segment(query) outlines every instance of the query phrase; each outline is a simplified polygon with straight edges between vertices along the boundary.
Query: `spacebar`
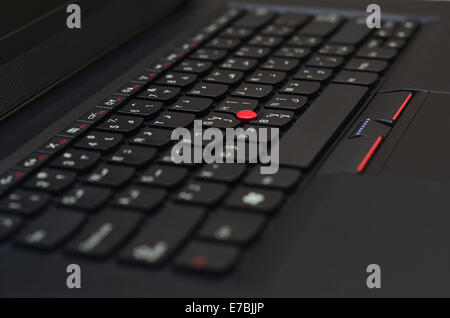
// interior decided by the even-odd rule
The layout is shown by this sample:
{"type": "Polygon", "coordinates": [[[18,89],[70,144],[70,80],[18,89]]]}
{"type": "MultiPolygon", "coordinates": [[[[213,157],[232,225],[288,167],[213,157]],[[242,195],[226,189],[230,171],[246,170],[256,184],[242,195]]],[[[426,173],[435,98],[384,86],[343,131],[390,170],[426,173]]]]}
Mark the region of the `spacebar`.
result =
{"type": "Polygon", "coordinates": [[[281,139],[280,144],[280,164],[300,168],[309,168],[320,152],[326,145],[359,103],[367,92],[369,90],[363,86],[332,84],[329,85],[281,139]]]}

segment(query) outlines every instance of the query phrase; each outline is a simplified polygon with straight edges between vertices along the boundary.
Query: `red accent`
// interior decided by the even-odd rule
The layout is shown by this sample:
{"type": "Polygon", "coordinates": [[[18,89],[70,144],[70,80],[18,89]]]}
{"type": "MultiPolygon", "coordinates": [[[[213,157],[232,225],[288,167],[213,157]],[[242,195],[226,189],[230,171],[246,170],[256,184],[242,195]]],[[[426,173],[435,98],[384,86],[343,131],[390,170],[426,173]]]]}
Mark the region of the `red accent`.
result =
{"type": "Polygon", "coordinates": [[[197,256],[193,258],[191,262],[192,266],[197,269],[203,267],[206,263],[206,257],[202,256],[197,256]]]}
{"type": "Polygon", "coordinates": [[[374,143],[368,152],[360,163],[357,168],[357,172],[360,173],[364,170],[367,165],[377,149],[381,143],[383,139],[383,137],[381,136],[379,136],[374,143]]]}
{"type": "Polygon", "coordinates": [[[197,46],[197,42],[191,42],[191,47],[196,47],[197,46]]]}
{"type": "Polygon", "coordinates": [[[120,102],[121,101],[124,99],[122,97],[118,97],[116,100],[120,102]]]}
{"type": "Polygon", "coordinates": [[[68,140],[67,139],[64,139],[60,140],[59,144],[63,145],[63,144],[67,143],[68,140]]]}
{"type": "Polygon", "coordinates": [[[184,52],[179,52],[176,54],[180,57],[182,57],[184,54],[184,52]]]}
{"type": "Polygon", "coordinates": [[[236,114],[237,118],[241,119],[242,120],[251,120],[256,118],[257,117],[257,113],[251,110],[243,110],[241,111],[240,111],[236,114]]]}
{"type": "Polygon", "coordinates": [[[21,172],[17,172],[15,175],[16,180],[17,179],[22,177],[25,175],[21,172]]]}
{"type": "Polygon", "coordinates": [[[157,74],[155,73],[151,73],[150,72],[149,77],[153,77],[157,74]]]}
{"type": "Polygon", "coordinates": [[[134,88],[139,88],[140,86],[141,85],[138,84],[134,85],[133,89],[134,88]]]}
{"type": "Polygon", "coordinates": [[[163,65],[164,67],[168,67],[172,64],[168,61],[164,63],[163,65]]]}
{"type": "Polygon", "coordinates": [[[88,126],[86,124],[82,124],[81,126],[80,124],[80,129],[86,128],[88,126]]]}
{"type": "Polygon", "coordinates": [[[46,159],[48,157],[46,155],[42,155],[38,157],[38,160],[41,161],[46,159]]]}
{"type": "Polygon", "coordinates": [[[98,114],[102,115],[106,112],[103,110],[102,110],[98,112],[100,113],[98,114]]]}
{"type": "Polygon", "coordinates": [[[403,103],[392,118],[393,121],[395,121],[406,106],[411,98],[412,98],[412,93],[410,93],[404,101],[403,103]]]}

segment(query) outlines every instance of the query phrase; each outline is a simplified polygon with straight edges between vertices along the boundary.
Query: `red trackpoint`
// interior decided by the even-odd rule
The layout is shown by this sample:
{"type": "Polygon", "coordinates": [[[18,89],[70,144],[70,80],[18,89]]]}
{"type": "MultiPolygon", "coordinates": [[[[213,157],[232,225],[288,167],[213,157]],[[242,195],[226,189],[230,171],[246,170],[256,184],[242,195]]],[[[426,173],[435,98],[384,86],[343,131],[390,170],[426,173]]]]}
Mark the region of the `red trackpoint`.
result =
{"type": "Polygon", "coordinates": [[[245,122],[247,122],[256,118],[257,117],[257,113],[251,110],[241,110],[243,111],[239,111],[236,115],[239,119],[245,122]]]}

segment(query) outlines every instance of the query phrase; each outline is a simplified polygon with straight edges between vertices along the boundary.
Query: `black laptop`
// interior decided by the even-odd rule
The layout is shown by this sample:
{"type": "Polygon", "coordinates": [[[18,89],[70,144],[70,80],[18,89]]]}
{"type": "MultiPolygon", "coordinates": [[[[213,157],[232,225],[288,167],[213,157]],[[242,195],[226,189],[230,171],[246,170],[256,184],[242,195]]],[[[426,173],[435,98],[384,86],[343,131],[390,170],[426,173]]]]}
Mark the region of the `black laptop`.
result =
{"type": "Polygon", "coordinates": [[[379,1],[375,4],[352,0],[282,0],[236,1],[214,0],[116,1],[16,0],[1,4],[0,48],[0,297],[316,297],[450,296],[450,236],[450,108],[450,3],[443,1],[379,1]]]}

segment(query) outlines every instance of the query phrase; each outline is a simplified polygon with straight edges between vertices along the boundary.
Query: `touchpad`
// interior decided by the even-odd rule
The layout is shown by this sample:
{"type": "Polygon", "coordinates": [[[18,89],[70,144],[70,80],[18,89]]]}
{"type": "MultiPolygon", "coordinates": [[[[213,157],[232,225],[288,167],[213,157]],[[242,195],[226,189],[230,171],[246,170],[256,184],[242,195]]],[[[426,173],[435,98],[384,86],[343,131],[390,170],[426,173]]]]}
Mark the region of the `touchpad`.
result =
{"type": "Polygon", "coordinates": [[[445,181],[450,181],[450,94],[438,93],[430,93],[419,110],[408,128],[399,141],[395,149],[389,157],[382,172],[383,175],[400,176],[431,179],[445,181]]]}

